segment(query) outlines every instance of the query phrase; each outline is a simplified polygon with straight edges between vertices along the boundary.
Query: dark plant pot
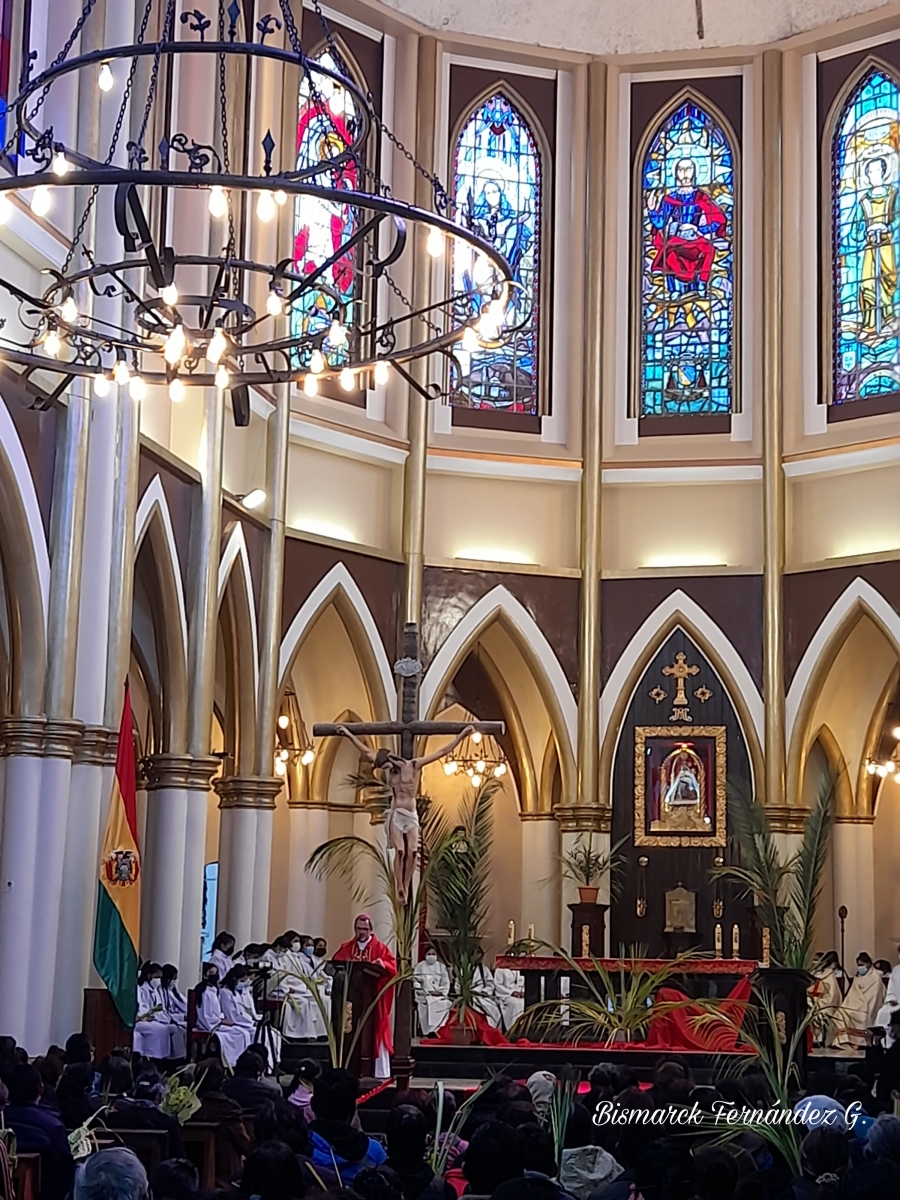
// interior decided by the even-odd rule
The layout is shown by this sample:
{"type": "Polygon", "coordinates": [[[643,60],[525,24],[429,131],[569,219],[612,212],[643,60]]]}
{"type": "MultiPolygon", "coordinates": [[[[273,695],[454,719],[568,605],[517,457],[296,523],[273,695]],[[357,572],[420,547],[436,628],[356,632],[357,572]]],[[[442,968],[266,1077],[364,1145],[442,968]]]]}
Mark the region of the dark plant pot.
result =
{"type": "Polygon", "coordinates": [[[451,1028],[451,1041],[453,1045],[460,1046],[468,1046],[472,1045],[475,1035],[475,1030],[470,1027],[465,1027],[454,1024],[451,1028]]]}
{"type": "Polygon", "coordinates": [[[580,903],[585,904],[596,904],[599,893],[599,887],[593,887],[579,886],[578,889],[580,903]]]}

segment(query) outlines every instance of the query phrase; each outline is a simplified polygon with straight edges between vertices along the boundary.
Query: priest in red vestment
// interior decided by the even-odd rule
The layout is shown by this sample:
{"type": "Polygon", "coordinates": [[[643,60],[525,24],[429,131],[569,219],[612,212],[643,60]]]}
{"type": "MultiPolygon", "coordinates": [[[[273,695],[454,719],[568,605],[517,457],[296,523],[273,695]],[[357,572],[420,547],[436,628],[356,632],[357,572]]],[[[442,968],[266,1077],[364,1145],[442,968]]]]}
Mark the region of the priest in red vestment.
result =
{"type": "Polygon", "coordinates": [[[376,1078],[385,1079],[390,1078],[390,1057],[393,1052],[393,1044],[391,1026],[391,1012],[393,1001],[393,985],[391,979],[397,972],[397,961],[389,947],[374,936],[372,919],[368,914],[362,913],[356,917],[354,924],[355,937],[341,944],[333,957],[333,961],[370,962],[382,965],[390,974],[385,976],[380,985],[381,994],[372,1018],[375,1023],[376,1078]]]}

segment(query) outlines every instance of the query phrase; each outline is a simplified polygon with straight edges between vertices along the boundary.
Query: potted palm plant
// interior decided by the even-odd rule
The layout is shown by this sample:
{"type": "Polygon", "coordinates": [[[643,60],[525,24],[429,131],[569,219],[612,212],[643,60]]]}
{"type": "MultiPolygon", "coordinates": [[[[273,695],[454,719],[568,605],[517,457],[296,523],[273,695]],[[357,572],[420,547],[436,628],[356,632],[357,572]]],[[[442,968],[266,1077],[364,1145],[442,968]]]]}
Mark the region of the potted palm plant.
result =
{"type": "Polygon", "coordinates": [[[626,861],[617,851],[626,839],[620,839],[607,851],[594,849],[592,833],[582,833],[575,841],[570,851],[560,857],[563,878],[569,879],[577,885],[580,903],[585,904],[596,904],[601,884],[609,874],[611,895],[616,893],[618,886],[618,876],[626,861]]]}

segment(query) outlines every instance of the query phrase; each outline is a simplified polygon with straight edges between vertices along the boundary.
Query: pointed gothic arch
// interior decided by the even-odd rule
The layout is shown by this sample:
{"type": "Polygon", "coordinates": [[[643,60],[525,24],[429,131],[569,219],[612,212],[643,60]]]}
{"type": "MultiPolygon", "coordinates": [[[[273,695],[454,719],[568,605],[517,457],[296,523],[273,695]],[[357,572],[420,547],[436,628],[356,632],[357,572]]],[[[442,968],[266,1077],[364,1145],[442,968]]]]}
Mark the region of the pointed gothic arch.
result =
{"type": "Polygon", "coordinates": [[[648,616],[632,637],[616,664],[601,694],[600,713],[600,779],[609,796],[614,759],[624,718],[639,682],[661,646],[675,629],[681,628],[703,653],[723,684],[736,713],[747,745],[753,779],[758,788],[764,778],[762,746],[764,737],[764,709],[759,690],[740,654],[720,627],[697,602],[680,589],[676,589],[648,616]]]}
{"type": "MultiPolygon", "coordinates": [[[[172,753],[183,752],[186,732],[187,694],[187,618],[179,559],[168,503],[160,476],[155,475],[138,503],[135,521],[135,544],[134,555],[136,592],[144,585],[149,605],[147,616],[151,627],[158,673],[157,685],[166,702],[160,706],[163,725],[158,731],[160,747],[172,753]]],[[[148,639],[144,637],[141,649],[142,670],[153,675],[149,658],[148,639]]]]}
{"type": "MultiPolygon", "coordinates": [[[[497,624],[508,636],[532,678],[546,710],[558,749],[564,796],[573,796],[577,737],[577,708],[572,691],[559,660],[542,631],[523,605],[502,585],[498,585],[475,603],[457,624],[438,650],[423,677],[420,692],[420,710],[427,719],[433,719],[446,691],[466,657],[492,625],[497,624]]],[[[539,801],[536,788],[533,802],[522,797],[524,811],[537,811],[539,801]]],[[[531,776],[536,779],[531,752],[526,743],[522,748],[531,761],[531,776]]],[[[511,733],[515,729],[514,712],[512,708],[508,709],[511,733]]]]}
{"type": "Polygon", "coordinates": [[[393,720],[396,714],[396,686],[390,663],[372,613],[357,583],[344,563],[339,561],[317,584],[294,617],[282,641],[279,660],[280,691],[284,690],[290,670],[304,641],[320,616],[329,605],[334,605],[356,652],[367,689],[374,718],[378,720],[393,720]]]}
{"type": "Polygon", "coordinates": [[[632,193],[632,358],[630,410],[632,417],[711,416],[740,412],[739,375],[741,197],[739,141],[727,116],[708,97],[687,85],[652,116],[644,129],[634,157],[632,193]],[[668,233],[669,227],[688,223],[698,230],[692,242],[668,233]],[[682,199],[688,189],[694,198],[682,199]]]}
{"type": "Polygon", "coordinates": [[[219,566],[218,581],[218,611],[225,645],[228,712],[223,715],[223,728],[226,732],[226,742],[233,741],[233,770],[234,774],[251,773],[255,755],[256,723],[259,663],[258,634],[253,583],[243,526],[239,520],[229,524],[224,532],[226,540],[219,566]]]}

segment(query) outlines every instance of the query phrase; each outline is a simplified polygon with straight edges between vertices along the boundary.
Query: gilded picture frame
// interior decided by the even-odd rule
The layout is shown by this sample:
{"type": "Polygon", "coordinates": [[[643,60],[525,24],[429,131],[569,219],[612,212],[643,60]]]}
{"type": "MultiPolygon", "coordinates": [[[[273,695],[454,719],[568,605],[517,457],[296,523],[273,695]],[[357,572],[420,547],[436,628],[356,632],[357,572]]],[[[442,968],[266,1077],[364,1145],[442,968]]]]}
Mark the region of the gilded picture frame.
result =
{"type": "Polygon", "coordinates": [[[634,846],[670,846],[697,847],[726,845],[726,811],[727,739],[725,725],[709,726],[635,726],[634,846]],[[652,756],[655,743],[667,741],[677,742],[682,740],[691,743],[702,741],[712,752],[714,761],[711,776],[706,785],[710,792],[712,819],[709,833],[694,832],[690,833],[650,831],[648,819],[648,801],[653,784],[647,773],[648,747],[652,756]]]}

